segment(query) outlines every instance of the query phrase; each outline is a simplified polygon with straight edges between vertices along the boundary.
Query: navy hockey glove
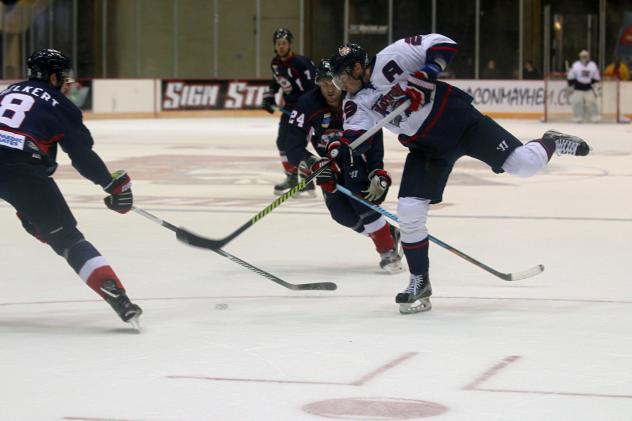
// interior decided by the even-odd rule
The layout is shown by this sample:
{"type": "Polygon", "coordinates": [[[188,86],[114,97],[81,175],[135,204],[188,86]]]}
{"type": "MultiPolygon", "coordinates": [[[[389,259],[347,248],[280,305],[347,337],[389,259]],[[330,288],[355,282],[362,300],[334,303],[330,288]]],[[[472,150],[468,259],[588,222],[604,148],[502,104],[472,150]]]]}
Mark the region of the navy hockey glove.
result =
{"type": "Polygon", "coordinates": [[[129,212],[132,208],[133,204],[133,196],[131,188],[132,183],[130,178],[124,170],[119,170],[112,174],[112,181],[103,189],[111,195],[104,198],[105,205],[110,209],[122,214],[129,212]]]}
{"type": "Polygon", "coordinates": [[[385,169],[374,169],[368,176],[370,183],[367,189],[362,191],[365,195],[365,199],[375,204],[381,204],[385,199],[392,182],[390,175],[385,169]]]}
{"type": "Polygon", "coordinates": [[[339,170],[335,163],[328,159],[321,159],[313,164],[310,171],[315,172],[330,163],[329,167],[324,170],[316,176],[316,184],[320,186],[325,193],[334,193],[336,190],[336,174],[339,170]]]}
{"type": "Polygon", "coordinates": [[[268,112],[268,113],[272,114],[274,113],[276,104],[274,92],[269,91],[263,94],[262,108],[268,112]]]}
{"type": "Polygon", "coordinates": [[[43,243],[46,243],[37,227],[20,212],[16,212],[16,216],[19,218],[22,225],[25,230],[31,235],[43,243]]]}
{"type": "Polygon", "coordinates": [[[327,147],[327,155],[330,159],[335,161],[339,168],[345,169],[353,165],[353,159],[352,150],[344,140],[335,140],[330,142],[327,147]]]}
{"type": "Polygon", "coordinates": [[[408,83],[406,90],[407,95],[411,101],[411,105],[407,111],[414,112],[427,103],[433,100],[434,92],[436,88],[436,84],[430,80],[426,72],[418,71],[409,75],[407,79],[408,83]]]}

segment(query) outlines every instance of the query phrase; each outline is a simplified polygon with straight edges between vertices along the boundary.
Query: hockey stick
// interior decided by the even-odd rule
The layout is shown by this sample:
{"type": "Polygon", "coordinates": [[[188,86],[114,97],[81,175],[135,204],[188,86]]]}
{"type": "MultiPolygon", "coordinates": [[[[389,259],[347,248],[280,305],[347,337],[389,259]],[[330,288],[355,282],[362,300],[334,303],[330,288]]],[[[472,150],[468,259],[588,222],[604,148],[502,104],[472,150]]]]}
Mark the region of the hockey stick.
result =
{"type": "MultiPolygon", "coordinates": [[[[293,188],[282,195],[229,235],[220,239],[212,239],[203,237],[181,228],[177,228],[176,234],[179,240],[192,246],[210,249],[220,249],[268,214],[277,207],[292,197],[300,191],[315,178],[329,167],[331,163],[328,163],[301,181],[293,188]]],[[[404,112],[410,105],[410,100],[407,99],[394,110],[378,122],[349,145],[350,150],[355,149],[371,137],[377,132],[386,124],[404,112]]]]}
{"type": "MultiPolygon", "coordinates": [[[[471,257],[466,254],[431,235],[428,235],[429,240],[449,251],[486,271],[506,281],[514,281],[529,278],[539,274],[544,270],[544,266],[540,264],[524,271],[509,273],[502,273],[471,257]]],[[[340,192],[390,219],[399,223],[399,218],[381,207],[355,195],[345,187],[338,184],[336,188],[340,192]]]]}
{"type": "MultiPolygon", "coordinates": [[[[211,249],[216,253],[274,282],[282,286],[291,290],[327,290],[332,291],[337,289],[337,284],[330,282],[313,283],[301,284],[295,284],[289,283],[265,271],[254,266],[231,254],[221,249],[211,249]]],[[[146,211],[137,207],[132,207],[133,211],[142,216],[174,232],[178,232],[179,228],[166,221],[161,219],[146,211]]]]}

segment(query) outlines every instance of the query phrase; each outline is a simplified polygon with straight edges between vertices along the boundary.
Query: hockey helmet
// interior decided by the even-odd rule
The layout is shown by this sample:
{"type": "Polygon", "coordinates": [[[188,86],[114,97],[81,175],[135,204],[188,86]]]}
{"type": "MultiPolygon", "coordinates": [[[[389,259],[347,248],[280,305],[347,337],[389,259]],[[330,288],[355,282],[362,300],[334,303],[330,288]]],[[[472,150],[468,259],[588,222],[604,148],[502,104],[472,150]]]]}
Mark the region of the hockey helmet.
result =
{"type": "Polygon", "coordinates": [[[72,67],[70,58],[59,51],[54,49],[42,49],[32,54],[27,61],[27,77],[31,80],[39,80],[48,81],[52,74],[56,74],[59,80],[65,82],[72,82],[72,67]]]}
{"type": "Polygon", "coordinates": [[[289,30],[285,28],[279,28],[274,31],[272,41],[274,45],[278,39],[285,39],[291,44],[293,40],[293,35],[290,30],[289,30]]]}
{"type": "Polygon", "coordinates": [[[334,75],[338,75],[344,72],[351,74],[353,68],[356,63],[360,63],[364,69],[368,64],[368,57],[367,53],[360,45],[353,43],[346,43],[340,47],[330,61],[332,69],[334,75]]]}
{"type": "Polygon", "coordinates": [[[319,84],[319,81],[325,79],[333,79],[334,76],[331,64],[328,59],[321,59],[321,60],[316,70],[316,76],[315,80],[316,84],[319,84]]]}

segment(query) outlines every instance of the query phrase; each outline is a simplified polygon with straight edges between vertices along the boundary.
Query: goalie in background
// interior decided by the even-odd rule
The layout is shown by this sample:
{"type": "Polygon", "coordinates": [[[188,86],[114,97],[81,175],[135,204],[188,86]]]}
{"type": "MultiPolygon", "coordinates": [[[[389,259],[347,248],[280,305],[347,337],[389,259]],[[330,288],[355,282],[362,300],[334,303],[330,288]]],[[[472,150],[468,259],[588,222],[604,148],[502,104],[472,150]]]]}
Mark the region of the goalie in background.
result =
{"type": "Polygon", "coordinates": [[[594,122],[598,122],[602,119],[597,102],[601,96],[600,83],[601,77],[597,66],[595,62],[590,60],[590,56],[588,50],[582,50],[579,54],[579,60],[575,61],[567,74],[568,88],[570,92],[570,99],[573,109],[573,121],[579,123],[588,120],[594,122]]]}

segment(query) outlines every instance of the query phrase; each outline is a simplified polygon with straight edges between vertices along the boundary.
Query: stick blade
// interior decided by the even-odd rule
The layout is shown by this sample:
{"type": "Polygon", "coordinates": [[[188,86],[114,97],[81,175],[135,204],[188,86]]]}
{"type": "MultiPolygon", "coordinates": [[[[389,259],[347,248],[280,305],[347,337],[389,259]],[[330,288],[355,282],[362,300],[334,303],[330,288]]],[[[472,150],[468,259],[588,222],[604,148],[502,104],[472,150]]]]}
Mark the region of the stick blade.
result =
{"type": "Polygon", "coordinates": [[[182,242],[191,246],[195,247],[216,250],[221,248],[228,242],[223,239],[220,240],[203,237],[195,234],[185,229],[181,228],[177,228],[176,235],[177,239],[182,242]]]}
{"type": "Polygon", "coordinates": [[[337,284],[330,282],[323,282],[321,283],[313,283],[301,284],[297,284],[291,289],[300,290],[323,290],[332,291],[337,290],[337,284]]]}
{"type": "Polygon", "coordinates": [[[506,277],[502,277],[507,281],[515,281],[529,278],[538,275],[544,271],[544,265],[540,264],[533,267],[523,271],[506,274],[506,277]]]}

